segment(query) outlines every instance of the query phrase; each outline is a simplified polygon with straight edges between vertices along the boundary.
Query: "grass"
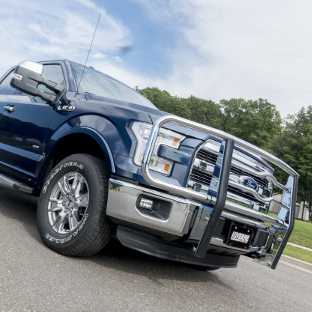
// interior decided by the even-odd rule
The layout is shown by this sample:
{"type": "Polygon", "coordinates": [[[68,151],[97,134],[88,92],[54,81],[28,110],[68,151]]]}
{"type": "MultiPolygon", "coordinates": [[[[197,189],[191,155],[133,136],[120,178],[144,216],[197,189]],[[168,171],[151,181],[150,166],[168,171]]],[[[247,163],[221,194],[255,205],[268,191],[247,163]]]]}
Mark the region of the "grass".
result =
{"type": "MultiPolygon", "coordinates": [[[[310,222],[305,221],[296,219],[295,221],[295,225],[290,238],[288,242],[292,243],[312,249],[312,223],[310,222]]],[[[267,213],[274,218],[278,215],[272,212],[267,213]]]]}
{"type": "Polygon", "coordinates": [[[287,245],[283,253],[285,255],[301,260],[312,264],[312,252],[308,250],[303,249],[299,247],[292,246],[288,244],[287,245]]]}
{"type": "Polygon", "coordinates": [[[299,220],[295,220],[295,225],[293,231],[289,240],[289,242],[302,246],[312,249],[312,223],[305,221],[299,220]]]}
{"type": "MultiPolygon", "coordinates": [[[[305,221],[296,219],[294,228],[290,237],[289,242],[295,244],[312,249],[312,223],[305,221]]],[[[307,262],[312,263],[312,252],[304,249],[287,244],[283,254],[307,262]]],[[[276,214],[272,212],[268,212],[270,216],[276,217],[276,214]]]]}

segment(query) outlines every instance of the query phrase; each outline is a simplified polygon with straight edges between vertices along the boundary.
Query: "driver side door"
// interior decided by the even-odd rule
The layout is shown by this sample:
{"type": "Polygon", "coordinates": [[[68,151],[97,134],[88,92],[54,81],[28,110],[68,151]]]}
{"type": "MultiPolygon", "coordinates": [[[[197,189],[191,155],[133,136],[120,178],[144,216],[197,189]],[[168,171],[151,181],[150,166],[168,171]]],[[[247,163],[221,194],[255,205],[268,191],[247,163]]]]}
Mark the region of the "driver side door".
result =
{"type": "MultiPolygon", "coordinates": [[[[2,116],[0,120],[0,169],[29,182],[35,183],[36,173],[43,158],[44,141],[47,130],[55,110],[55,106],[50,105],[40,98],[27,95],[11,88],[14,91],[5,93],[1,91],[2,84],[7,86],[10,79],[11,71],[3,80],[0,85],[0,110],[2,110],[2,116]]],[[[58,63],[44,64],[42,76],[46,79],[53,81],[60,84],[65,84],[65,66],[60,62],[58,63]]],[[[42,85],[37,87],[45,92],[55,93],[42,85]]]]}

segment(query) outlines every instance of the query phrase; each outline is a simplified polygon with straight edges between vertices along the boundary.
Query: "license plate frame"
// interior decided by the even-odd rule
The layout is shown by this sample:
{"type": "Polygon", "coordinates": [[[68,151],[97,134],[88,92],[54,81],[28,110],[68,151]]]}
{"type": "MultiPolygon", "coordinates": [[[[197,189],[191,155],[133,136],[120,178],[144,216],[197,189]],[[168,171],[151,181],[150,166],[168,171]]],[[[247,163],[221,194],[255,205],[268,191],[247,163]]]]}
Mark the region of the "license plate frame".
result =
{"type": "Polygon", "coordinates": [[[254,232],[252,229],[244,227],[234,224],[232,224],[229,233],[228,238],[226,243],[227,245],[235,247],[244,249],[248,249],[254,232]]]}

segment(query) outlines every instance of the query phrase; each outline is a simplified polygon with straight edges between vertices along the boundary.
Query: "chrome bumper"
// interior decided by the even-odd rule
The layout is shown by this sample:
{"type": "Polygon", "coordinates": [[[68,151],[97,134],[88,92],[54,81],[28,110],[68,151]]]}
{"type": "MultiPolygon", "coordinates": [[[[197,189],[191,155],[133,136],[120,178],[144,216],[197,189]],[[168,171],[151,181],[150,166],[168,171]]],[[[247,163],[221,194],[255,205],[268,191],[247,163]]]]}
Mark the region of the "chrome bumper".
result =
{"type": "Polygon", "coordinates": [[[118,219],[170,234],[181,236],[187,233],[192,214],[197,205],[197,204],[183,198],[173,196],[119,180],[109,179],[109,193],[107,207],[107,215],[118,219]],[[137,201],[140,195],[144,195],[155,199],[164,200],[171,203],[171,212],[167,220],[163,220],[151,217],[145,214],[137,208],[137,201]]]}
{"type": "MultiPolygon", "coordinates": [[[[126,182],[114,179],[109,179],[109,191],[107,207],[107,215],[114,218],[162,232],[172,234],[180,237],[189,233],[189,239],[200,241],[203,235],[212,212],[212,208],[204,205],[198,202],[160,192],[126,182]],[[171,212],[167,220],[162,220],[148,216],[137,207],[137,200],[142,195],[154,199],[163,200],[171,203],[171,212]]],[[[221,216],[228,220],[254,228],[268,231],[273,237],[268,240],[266,245],[262,246],[256,246],[250,245],[249,250],[233,247],[225,244],[225,240],[218,237],[212,237],[209,247],[216,246],[239,251],[242,253],[253,253],[258,255],[259,261],[272,261],[272,254],[275,253],[281,242],[279,237],[288,229],[273,218],[271,226],[274,231],[272,231],[266,223],[228,211],[223,211],[221,216]]]]}

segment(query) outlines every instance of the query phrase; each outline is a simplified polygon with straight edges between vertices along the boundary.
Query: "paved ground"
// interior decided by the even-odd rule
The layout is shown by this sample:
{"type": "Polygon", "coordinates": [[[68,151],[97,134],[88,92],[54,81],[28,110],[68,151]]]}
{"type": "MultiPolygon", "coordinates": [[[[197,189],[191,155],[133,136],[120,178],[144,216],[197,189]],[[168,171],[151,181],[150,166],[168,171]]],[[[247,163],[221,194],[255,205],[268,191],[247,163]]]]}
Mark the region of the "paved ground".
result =
{"type": "Polygon", "coordinates": [[[107,249],[96,256],[85,259],[63,257],[49,250],[42,244],[36,228],[36,198],[0,187],[0,311],[132,311],[291,311],[312,311],[312,275],[283,264],[279,265],[276,271],[271,270],[254,263],[250,259],[242,258],[237,269],[223,269],[213,272],[202,272],[184,265],[147,256],[123,247],[117,241],[110,245],[107,249]]]}

